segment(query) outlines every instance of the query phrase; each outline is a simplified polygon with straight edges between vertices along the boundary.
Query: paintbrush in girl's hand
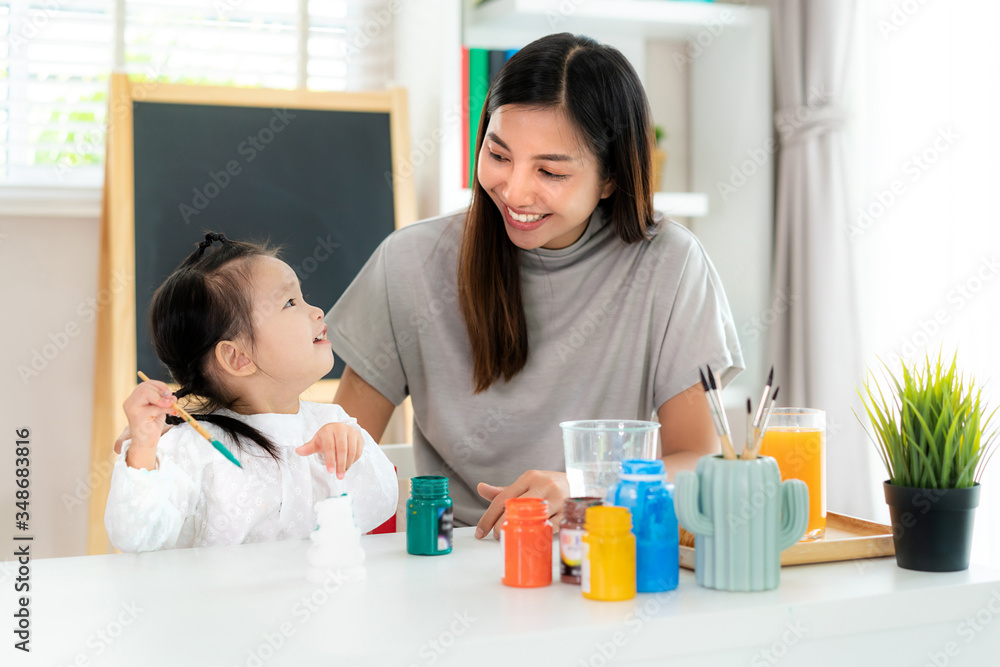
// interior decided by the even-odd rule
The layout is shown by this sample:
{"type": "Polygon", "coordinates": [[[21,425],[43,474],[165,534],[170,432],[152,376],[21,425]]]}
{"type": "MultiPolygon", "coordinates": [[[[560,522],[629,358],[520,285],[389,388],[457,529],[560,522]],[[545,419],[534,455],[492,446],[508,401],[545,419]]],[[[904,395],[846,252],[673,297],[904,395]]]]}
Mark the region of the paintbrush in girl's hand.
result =
{"type": "MultiPolygon", "coordinates": [[[[212,437],[210,433],[177,403],[175,398],[173,406],[177,413],[217,450],[230,461],[238,467],[242,468],[241,464],[229,450],[220,442],[212,437]]],[[[138,371],[138,376],[144,381],[151,380],[142,371],[138,371]]]]}
{"type": "MultiPolygon", "coordinates": [[[[717,392],[713,392],[710,385],[700,367],[699,372],[702,384],[706,394],[715,427],[722,443],[723,457],[728,460],[735,460],[737,457],[732,445],[730,433],[727,421],[717,392]]],[[[711,369],[707,366],[709,377],[714,379],[711,369]]]]}

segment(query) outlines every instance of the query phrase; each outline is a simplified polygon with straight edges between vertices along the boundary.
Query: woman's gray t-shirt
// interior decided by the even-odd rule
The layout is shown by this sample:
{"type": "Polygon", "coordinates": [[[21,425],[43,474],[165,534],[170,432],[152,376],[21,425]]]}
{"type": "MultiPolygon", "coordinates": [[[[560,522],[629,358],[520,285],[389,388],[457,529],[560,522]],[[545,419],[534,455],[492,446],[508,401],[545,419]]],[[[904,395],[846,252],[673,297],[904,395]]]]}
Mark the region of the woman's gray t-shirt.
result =
{"type": "Polygon", "coordinates": [[[695,236],[682,226],[659,216],[650,241],[623,245],[597,209],[580,239],[566,249],[521,251],[522,289],[529,336],[529,358],[523,370],[508,382],[499,381],[475,395],[470,344],[458,304],[457,259],[465,213],[430,219],[401,228],[385,239],[326,317],[333,349],[363,379],[396,405],[412,395],[414,452],[418,474],[449,476],[456,520],[461,524],[475,524],[489,504],[475,492],[479,481],[504,487],[529,469],[565,471],[560,421],[584,419],[647,419],[667,400],[699,382],[698,367],[710,364],[727,384],[744,366],[732,315],[717,273],[695,236]]]}

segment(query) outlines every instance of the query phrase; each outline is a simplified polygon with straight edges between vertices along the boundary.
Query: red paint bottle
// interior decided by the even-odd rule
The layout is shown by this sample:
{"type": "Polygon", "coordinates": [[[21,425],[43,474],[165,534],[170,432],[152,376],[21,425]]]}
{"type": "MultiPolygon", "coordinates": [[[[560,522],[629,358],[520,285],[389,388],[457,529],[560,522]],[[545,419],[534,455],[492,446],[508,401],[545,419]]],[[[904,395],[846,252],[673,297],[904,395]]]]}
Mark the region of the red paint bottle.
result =
{"type": "Polygon", "coordinates": [[[553,528],[548,519],[548,509],[547,502],[538,498],[512,498],[505,502],[506,519],[501,530],[504,554],[502,581],[505,585],[516,587],[539,587],[551,585],[552,579],[553,528]]]}

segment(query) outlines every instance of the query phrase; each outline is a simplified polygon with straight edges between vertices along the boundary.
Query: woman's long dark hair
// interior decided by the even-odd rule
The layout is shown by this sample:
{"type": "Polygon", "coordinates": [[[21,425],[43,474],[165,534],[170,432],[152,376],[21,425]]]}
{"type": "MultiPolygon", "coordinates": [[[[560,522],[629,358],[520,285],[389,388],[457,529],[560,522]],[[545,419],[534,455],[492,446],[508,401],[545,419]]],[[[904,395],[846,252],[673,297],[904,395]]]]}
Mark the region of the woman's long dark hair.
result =
{"type": "MultiPolygon", "coordinates": [[[[222,234],[208,233],[195,252],[185,259],[154,293],[149,312],[149,328],[157,356],[170,372],[173,379],[181,388],[174,394],[179,398],[190,395],[196,404],[188,410],[196,419],[217,424],[245,452],[244,441],[251,441],[276,460],[280,460],[279,450],[263,433],[238,419],[213,413],[221,408],[232,408],[236,398],[229,395],[211,371],[216,345],[221,341],[242,338],[253,344],[253,322],[252,259],[259,257],[277,257],[277,249],[265,244],[230,241],[222,234]]],[[[167,422],[173,424],[183,423],[179,417],[167,416],[167,422]]]]}
{"type": "MultiPolygon", "coordinates": [[[[520,50],[507,61],[491,86],[481,115],[475,153],[476,168],[490,117],[499,108],[508,104],[540,108],[561,108],[573,122],[597,161],[603,177],[611,179],[616,189],[599,203],[619,240],[629,244],[648,238],[647,230],[653,219],[651,158],[654,141],[648,101],[635,70],[619,51],[589,38],[563,33],[543,37],[520,50]]],[[[471,344],[476,392],[481,392],[500,379],[508,381],[524,368],[528,357],[528,335],[521,290],[518,249],[507,236],[501,213],[476,178],[458,259],[458,284],[460,306],[471,344]]]]}

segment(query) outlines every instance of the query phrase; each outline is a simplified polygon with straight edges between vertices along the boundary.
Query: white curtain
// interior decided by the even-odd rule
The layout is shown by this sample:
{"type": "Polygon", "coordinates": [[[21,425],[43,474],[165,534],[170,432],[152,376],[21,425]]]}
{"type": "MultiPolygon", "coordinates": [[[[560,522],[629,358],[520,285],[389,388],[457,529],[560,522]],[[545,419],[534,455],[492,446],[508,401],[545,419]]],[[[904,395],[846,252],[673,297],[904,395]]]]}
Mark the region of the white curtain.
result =
{"type": "Polygon", "coordinates": [[[775,58],[776,133],[780,142],[777,179],[774,289],[789,295],[790,306],[772,330],[771,353],[780,390],[779,405],[819,408],[827,410],[827,483],[828,510],[864,517],[872,517],[874,493],[869,478],[869,444],[851,410],[854,388],[862,374],[852,254],[848,233],[848,171],[845,136],[847,87],[851,85],[849,56],[855,24],[855,0],[773,0],[775,58]]]}

